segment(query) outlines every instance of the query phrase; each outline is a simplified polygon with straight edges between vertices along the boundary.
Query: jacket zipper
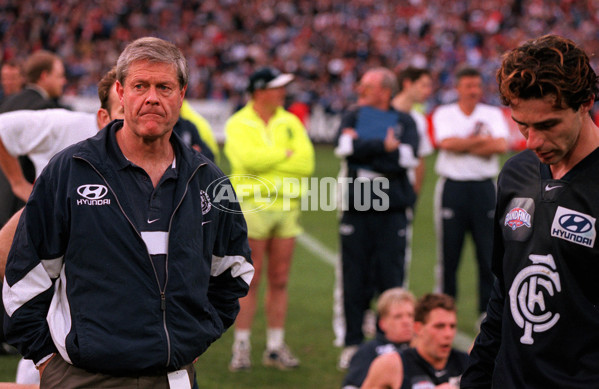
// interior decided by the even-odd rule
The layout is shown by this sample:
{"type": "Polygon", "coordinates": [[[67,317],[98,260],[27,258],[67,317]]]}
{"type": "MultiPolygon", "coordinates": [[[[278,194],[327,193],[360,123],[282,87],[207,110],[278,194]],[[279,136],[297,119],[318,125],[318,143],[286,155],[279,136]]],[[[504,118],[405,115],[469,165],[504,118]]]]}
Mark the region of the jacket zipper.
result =
{"type": "MultiPolygon", "coordinates": [[[[168,271],[169,249],[167,252],[165,262],[165,278],[164,291],[161,291],[161,308],[163,312],[163,319],[164,327],[167,337],[168,342],[167,343],[168,351],[167,368],[170,363],[170,357],[171,353],[170,346],[170,340],[166,323],[166,299],[165,292],[168,281],[169,272],[168,271]]],[[[186,183],[184,192],[180,200],[175,208],[172,213],[169,221],[168,234],[170,243],[170,234],[172,226],[173,219],[175,214],[179,208],[188,191],[189,184],[201,166],[205,164],[201,164],[193,171],[186,183]]],[[[156,274],[156,270],[154,269],[156,274]]]]}
{"type": "MultiPolygon", "coordinates": [[[[163,327],[165,332],[167,343],[167,361],[165,366],[168,367],[170,363],[171,353],[171,345],[170,338],[166,321],[166,297],[165,293],[168,280],[168,253],[167,251],[165,263],[165,280],[164,289],[161,289],[157,271],[149,253],[147,255],[153,270],[160,294],[160,308],[163,313],[163,327]]],[[[118,199],[118,197],[106,179],[91,162],[84,158],[79,156],[74,156],[74,158],[79,159],[89,164],[92,168],[103,180],[114,195],[119,208],[138,236],[143,240],[135,225],[124,211],[118,199]]],[[[184,193],[172,214],[169,223],[169,229],[168,233],[169,237],[175,212],[177,211],[181,204],[187,193],[189,184],[197,172],[205,163],[198,165],[187,181],[184,193]]]]}

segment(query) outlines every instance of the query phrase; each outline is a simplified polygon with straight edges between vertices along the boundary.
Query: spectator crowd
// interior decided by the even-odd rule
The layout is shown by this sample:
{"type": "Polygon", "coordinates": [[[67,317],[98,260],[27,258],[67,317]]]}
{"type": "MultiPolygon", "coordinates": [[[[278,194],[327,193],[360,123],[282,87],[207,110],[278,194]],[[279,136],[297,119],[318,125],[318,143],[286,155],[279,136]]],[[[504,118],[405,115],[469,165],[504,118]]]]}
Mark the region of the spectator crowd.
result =
{"type": "Polygon", "coordinates": [[[249,74],[258,66],[270,65],[297,76],[291,90],[293,98],[313,106],[319,105],[329,112],[340,113],[355,96],[354,84],[368,67],[383,66],[391,69],[411,65],[430,68],[436,84],[430,107],[455,99],[451,76],[458,65],[466,63],[480,70],[483,76],[486,103],[498,104],[494,75],[503,53],[528,38],[540,35],[550,30],[579,42],[590,54],[597,51],[599,30],[595,28],[599,14],[599,1],[517,0],[486,0],[446,2],[439,0],[380,1],[366,0],[203,0],[184,1],[146,0],[107,0],[88,2],[69,0],[1,0],[0,5],[0,52],[2,61],[24,58],[37,49],[43,48],[56,53],[64,59],[68,80],[65,95],[95,96],[97,80],[113,65],[126,44],[139,37],[151,35],[169,40],[182,49],[190,65],[190,82],[187,98],[226,100],[242,105],[249,74]]]}

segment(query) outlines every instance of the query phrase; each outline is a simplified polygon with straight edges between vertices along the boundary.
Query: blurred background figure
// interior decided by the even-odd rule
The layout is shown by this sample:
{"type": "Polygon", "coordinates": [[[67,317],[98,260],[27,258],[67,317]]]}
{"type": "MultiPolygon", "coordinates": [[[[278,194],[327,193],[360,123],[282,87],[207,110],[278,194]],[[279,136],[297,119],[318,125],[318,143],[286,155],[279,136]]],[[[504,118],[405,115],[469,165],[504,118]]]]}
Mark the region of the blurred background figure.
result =
{"type": "Polygon", "coordinates": [[[440,150],[435,167],[439,178],[436,185],[434,203],[437,238],[438,261],[437,266],[437,290],[456,298],[458,290],[456,276],[466,232],[471,233],[476,249],[476,258],[478,265],[479,313],[483,316],[490,296],[494,278],[491,271],[492,241],[493,237],[493,221],[496,197],[495,179],[499,170],[499,154],[507,152],[508,127],[502,112],[498,107],[488,105],[480,102],[483,96],[481,72],[471,67],[463,67],[456,74],[457,102],[438,107],[433,115],[436,143],[440,150]]]}
{"type": "Polygon", "coordinates": [[[458,389],[461,375],[466,368],[468,361],[468,354],[452,348],[453,341],[457,332],[457,313],[454,299],[450,296],[443,294],[426,294],[418,300],[415,310],[413,347],[396,352],[388,353],[376,358],[372,364],[362,388],[369,389],[406,389],[423,388],[458,389]]]}
{"type": "Polygon", "coordinates": [[[398,111],[409,113],[415,121],[419,136],[419,147],[418,151],[419,163],[417,167],[410,171],[410,178],[413,184],[414,190],[419,195],[426,168],[424,158],[432,154],[434,150],[429,137],[429,128],[428,121],[424,114],[425,104],[433,92],[433,83],[431,72],[427,69],[410,66],[398,72],[398,87],[399,91],[393,98],[391,103],[392,107],[398,111]]]}
{"type": "MultiPolygon", "coordinates": [[[[339,128],[335,156],[342,158],[339,176],[349,185],[343,187],[339,206],[342,212],[339,226],[342,274],[338,274],[336,287],[343,286],[342,301],[344,316],[344,336],[343,349],[339,357],[338,368],[344,370],[348,368],[351,359],[364,339],[363,320],[373,298],[389,288],[402,286],[404,281],[408,223],[406,209],[414,205],[416,197],[406,172],[418,165],[417,153],[419,141],[415,123],[408,113],[395,111],[390,105],[391,99],[397,91],[397,80],[395,74],[387,68],[378,67],[368,70],[357,84],[358,104],[343,115],[339,128]]],[[[334,303],[341,304],[338,298],[334,303]]]]}
{"type": "Polygon", "coordinates": [[[196,128],[199,133],[199,137],[201,141],[206,147],[199,147],[195,149],[201,152],[214,162],[218,163],[220,160],[220,151],[211,126],[209,122],[193,108],[186,98],[183,102],[180,113],[180,118],[191,122],[196,128]]]}
{"type": "Polygon", "coordinates": [[[293,75],[280,73],[277,69],[268,67],[257,70],[250,76],[248,90],[252,99],[227,121],[225,153],[231,164],[231,181],[239,198],[248,227],[248,236],[255,270],[255,274],[248,295],[240,300],[241,310],[235,323],[234,340],[229,368],[232,372],[251,368],[250,348],[251,328],[257,305],[257,297],[262,271],[266,270],[267,282],[265,306],[267,325],[267,342],[262,361],[264,365],[278,368],[282,370],[299,367],[300,361],[290,350],[284,340],[287,309],[287,284],[292,261],[296,237],[303,231],[299,223],[301,190],[299,180],[312,174],[314,167],[314,149],[305,129],[300,120],[283,108],[286,92],[285,87],[294,79],[293,75]],[[285,179],[298,179],[297,183],[286,182],[285,179]]]}
{"type": "MultiPolygon", "coordinates": [[[[0,106],[0,113],[26,109],[33,110],[52,108],[65,108],[58,103],[58,99],[62,94],[64,86],[66,82],[64,66],[62,60],[55,54],[45,51],[37,51],[29,56],[24,64],[24,72],[27,83],[21,91],[16,92],[5,98],[0,106]]],[[[19,209],[24,206],[24,202],[14,195],[5,176],[1,174],[0,183],[2,187],[0,191],[0,226],[4,225],[9,218],[19,209]]],[[[31,184],[35,177],[35,169],[32,162],[26,156],[18,158],[25,177],[31,184]]]]}
{"type": "Polygon", "coordinates": [[[0,107],[0,112],[7,112],[22,109],[31,109],[33,110],[51,108],[66,108],[59,101],[66,83],[65,68],[62,59],[55,54],[44,50],[39,50],[30,55],[24,63],[24,72],[26,80],[26,84],[23,90],[10,96],[9,98],[5,99],[0,107]]]}
{"type": "MultiPolygon", "coordinates": [[[[0,113],[24,109],[35,110],[49,108],[59,108],[58,98],[62,95],[64,86],[66,82],[64,66],[62,60],[55,54],[41,50],[30,55],[25,62],[23,70],[27,84],[20,92],[13,84],[13,93],[2,100],[0,107],[0,113]]],[[[14,213],[24,206],[24,201],[18,198],[12,191],[5,175],[0,171],[0,227],[4,225],[14,213]]],[[[30,159],[25,156],[20,156],[19,161],[25,177],[31,184],[35,178],[35,168],[30,159]]],[[[0,333],[0,344],[5,344],[3,333],[0,333]]],[[[4,345],[0,351],[8,349],[4,345]]],[[[3,314],[0,318],[0,323],[3,322],[3,314]]]]}
{"type": "Polygon", "coordinates": [[[12,60],[4,61],[1,66],[0,71],[0,81],[2,89],[2,93],[0,101],[0,105],[10,96],[21,91],[24,85],[25,81],[21,62],[13,58],[12,60]]]}
{"type": "Polygon", "coordinates": [[[413,336],[415,297],[408,291],[400,287],[389,289],[382,293],[377,302],[378,321],[381,332],[376,334],[376,338],[362,344],[352,358],[346,375],[342,384],[342,389],[352,389],[360,387],[367,375],[370,365],[374,359],[383,354],[408,348],[413,336]]]}

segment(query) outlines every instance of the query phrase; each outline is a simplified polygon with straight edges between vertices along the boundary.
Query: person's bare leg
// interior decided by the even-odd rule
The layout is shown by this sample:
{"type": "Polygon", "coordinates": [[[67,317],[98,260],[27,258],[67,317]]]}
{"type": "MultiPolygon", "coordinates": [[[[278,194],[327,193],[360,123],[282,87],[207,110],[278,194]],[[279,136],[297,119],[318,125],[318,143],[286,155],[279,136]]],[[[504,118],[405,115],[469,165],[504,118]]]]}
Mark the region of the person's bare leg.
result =
{"type": "Polygon", "coordinates": [[[252,254],[252,259],[255,272],[247,295],[239,300],[241,309],[236,319],[235,326],[235,330],[250,330],[252,325],[257,305],[257,297],[260,281],[263,261],[268,241],[266,240],[248,239],[252,254]]]}
{"type": "Polygon", "coordinates": [[[232,348],[232,358],[229,364],[229,370],[234,372],[249,369],[251,366],[250,352],[251,348],[250,340],[251,332],[251,328],[255,314],[257,305],[257,297],[261,275],[262,266],[268,241],[264,240],[249,239],[249,245],[252,251],[252,258],[255,271],[247,296],[239,300],[240,304],[240,311],[236,319],[234,334],[234,340],[232,348]]]}
{"type": "Polygon", "coordinates": [[[287,287],[295,242],[295,237],[290,238],[273,238],[270,242],[267,272],[268,281],[265,306],[268,328],[284,328],[287,310],[287,298],[288,300],[287,287]]]}

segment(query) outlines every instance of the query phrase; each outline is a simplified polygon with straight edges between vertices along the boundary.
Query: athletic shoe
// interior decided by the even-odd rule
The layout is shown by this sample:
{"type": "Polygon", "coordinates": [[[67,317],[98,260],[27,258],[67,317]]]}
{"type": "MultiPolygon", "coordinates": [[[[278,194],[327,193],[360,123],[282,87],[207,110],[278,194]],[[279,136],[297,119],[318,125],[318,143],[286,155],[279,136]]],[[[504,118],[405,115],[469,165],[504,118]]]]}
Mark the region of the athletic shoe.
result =
{"type": "Polygon", "coordinates": [[[344,371],[348,369],[352,358],[357,351],[358,349],[358,345],[354,345],[350,346],[345,346],[340,355],[337,367],[339,370],[344,371]]]}
{"type": "Polygon", "coordinates": [[[300,363],[299,359],[293,355],[286,344],[278,349],[270,350],[265,350],[262,361],[264,366],[270,367],[274,367],[281,370],[286,370],[298,367],[300,363]]]}
{"type": "Polygon", "coordinates": [[[251,349],[250,344],[245,342],[237,342],[233,344],[232,351],[232,357],[229,366],[229,371],[234,372],[245,370],[249,370],[251,367],[250,353],[251,349]]]}

